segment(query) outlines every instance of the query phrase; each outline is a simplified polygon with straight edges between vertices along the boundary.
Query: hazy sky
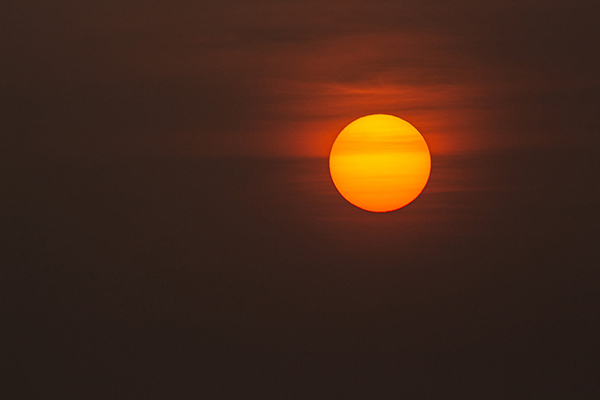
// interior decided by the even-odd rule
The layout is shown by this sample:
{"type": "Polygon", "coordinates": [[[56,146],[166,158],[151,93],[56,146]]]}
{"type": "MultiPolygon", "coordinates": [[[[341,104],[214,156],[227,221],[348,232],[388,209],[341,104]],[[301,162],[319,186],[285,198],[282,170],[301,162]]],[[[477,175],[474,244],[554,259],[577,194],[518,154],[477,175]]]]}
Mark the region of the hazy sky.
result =
{"type": "Polygon", "coordinates": [[[600,15],[597,1],[301,1],[51,1],[7,0],[0,5],[0,146],[6,155],[0,159],[0,345],[9,398],[112,399],[492,399],[599,399],[598,249],[600,90],[600,15]],[[406,207],[390,213],[368,213],[343,200],[332,183],[326,157],[336,136],[350,121],[369,113],[390,113],[407,120],[420,130],[431,149],[432,175],[422,195],[406,207]]]}
{"type": "Polygon", "coordinates": [[[2,86],[8,145],[33,154],[118,154],[326,156],[336,134],[350,121],[368,113],[392,113],[410,121],[423,132],[434,153],[461,153],[519,146],[563,146],[567,143],[590,141],[598,126],[600,52],[597,24],[600,14],[592,1],[513,1],[491,2],[469,1],[290,1],[157,2],[128,0],[90,4],[73,1],[38,2],[13,1],[2,7],[2,23],[8,35],[3,42],[2,86]]]}

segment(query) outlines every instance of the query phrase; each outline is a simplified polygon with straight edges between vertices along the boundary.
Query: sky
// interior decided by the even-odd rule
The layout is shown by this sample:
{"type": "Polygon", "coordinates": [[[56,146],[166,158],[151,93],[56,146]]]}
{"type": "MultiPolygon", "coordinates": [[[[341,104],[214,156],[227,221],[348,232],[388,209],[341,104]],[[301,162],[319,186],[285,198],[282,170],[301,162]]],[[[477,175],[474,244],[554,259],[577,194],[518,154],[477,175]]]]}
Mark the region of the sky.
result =
{"type": "Polygon", "coordinates": [[[91,3],[62,1],[9,1],[0,6],[3,58],[0,69],[1,213],[2,342],[7,344],[3,374],[9,377],[11,398],[128,398],[469,399],[598,398],[598,285],[598,148],[600,92],[600,7],[588,1],[236,1],[206,2],[110,1],[91,3]],[[364,212],[342,199],[330,180],[327,156],[338,133],[355,118],[374,113],[392,114],[408,121],[420,131],[431,150],[432,174],[423,194],[405,208],[384,214],[364,212]]]}
{"type": "Polygon", "coordinates": [[[30,152],[62,154],[180,154],[222,156],[326,156],[337,132],[357,116],[378,112],[400,115],[424,131],[434,152],[451,153],[482,151],[504,147],[564,146],[566,141],[592,141],[597,127],[598,84],[597,9],[592,3],[524,1],[515,2],[355,1],[346,2],[276,1],[203,3],[178,1],[167,4],[129,1],[90,5],[66,1],[43,4],[34,1],[7,3],[2,22],[10,32],[3,44],[11,55],[3,64],[7,117],[15,134],[9,139],[30,152]],[[565,129],[578,132],[576,137],[561,135],[565,129]]]}

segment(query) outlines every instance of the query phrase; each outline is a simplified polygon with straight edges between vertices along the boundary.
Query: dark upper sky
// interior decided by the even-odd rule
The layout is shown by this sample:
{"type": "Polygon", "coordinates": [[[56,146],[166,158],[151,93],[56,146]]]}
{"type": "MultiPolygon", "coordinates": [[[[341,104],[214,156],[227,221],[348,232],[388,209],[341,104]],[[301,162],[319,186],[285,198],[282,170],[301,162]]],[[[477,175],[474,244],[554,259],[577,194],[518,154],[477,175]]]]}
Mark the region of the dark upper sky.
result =
{"type": "Polygon", "coordinates": [[[10,399],[147,399],[588,399],[599,398],[598,215],[600,68],[599,8],[594,2],[574,1],[245,1],[196,2],[96,1],[5,1],[0,8],[3,58],[0,64],[0,144],[6,155],[0,163],[0,280],[2,361],[10,399]],[[336,191],[329,176],[326,156],[338,132],[349,122],[368,113],[391,113],[409,121],[422,132],[432,151],[432,176],[421,197],[403,209],[385,214],[367,213],[347,203],[336,191]]]}
{"type": "Polygon", "coordinates": [[[506,1],[500,2],[460,1],[355,1],[331,2],[309,1],[137,2],[131,0],[90,4],[73,1],[39,2],[10,2],[3,7],[5,59],[2,68],[3,96],[9,130],[8,143],[28,152],[47,154],[148,154],[325,156],[338,131],[357,116],[383,111],[401,116],[421,129],[435,152],[460,153],[518,146],[558,146],[591,140],[598,128],[598,73],[600,58],[598,47],[598,8],[591,2],[506,1]]]}

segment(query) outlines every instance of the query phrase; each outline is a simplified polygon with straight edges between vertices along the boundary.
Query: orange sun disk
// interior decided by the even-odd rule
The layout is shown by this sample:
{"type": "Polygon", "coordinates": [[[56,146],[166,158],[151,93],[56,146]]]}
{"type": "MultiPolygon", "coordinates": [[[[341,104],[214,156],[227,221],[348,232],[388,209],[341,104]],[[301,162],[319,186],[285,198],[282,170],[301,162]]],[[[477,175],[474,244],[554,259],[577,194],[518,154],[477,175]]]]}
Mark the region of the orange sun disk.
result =
{"type": "Polygon", "coordinates": [[[431,169],[431,159],[429,149],[422,135],[409,123],[397,117],[383,114],[375,114],[359,118],[345,127],[337,137],[332,147],[329,159],[330,173],[335,187],[348,202],[364,210],[375,212],[388,212],[404,207],[418,197],[425,187],[429,178],[431,169]]]}

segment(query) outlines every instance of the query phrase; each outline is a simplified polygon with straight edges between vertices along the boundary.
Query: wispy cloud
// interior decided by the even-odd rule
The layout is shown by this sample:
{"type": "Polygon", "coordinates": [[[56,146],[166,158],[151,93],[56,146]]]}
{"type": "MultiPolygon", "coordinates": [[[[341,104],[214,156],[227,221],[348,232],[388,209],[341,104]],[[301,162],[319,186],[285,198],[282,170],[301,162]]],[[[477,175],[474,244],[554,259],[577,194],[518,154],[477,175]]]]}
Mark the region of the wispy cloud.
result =
{"type": "Polygon", "coordinates": [[[280,2],[264,0],[255,2],[230,1],[208,4],[182,2],[158,3],[134,1],[85,5],[64,1],[42,6],[17,1],[8,7],[6,28],[11,32],[6,43],[11,56],[3,68],[3,90],[6,101],[9,130],[15,144],[38,151],[97,152],[120,152],[209,154],[288,155],[325,155],[336,133],[354,118],[370,113],[392,113],[409,120],[423,131],[435,152],[457,153],[538,143],[560,143],[567,130],[574,128],[579,141],[590,139],[600,124],[594,110],[599,103],[597,32],[594,9],[576,1],[562,4],[535,1],[498,3],[415,1],[401,2],[370,1],[332,2],[302,1],[280,2]],[[555,127],[554,139],[531,126],[555,127]]]}

